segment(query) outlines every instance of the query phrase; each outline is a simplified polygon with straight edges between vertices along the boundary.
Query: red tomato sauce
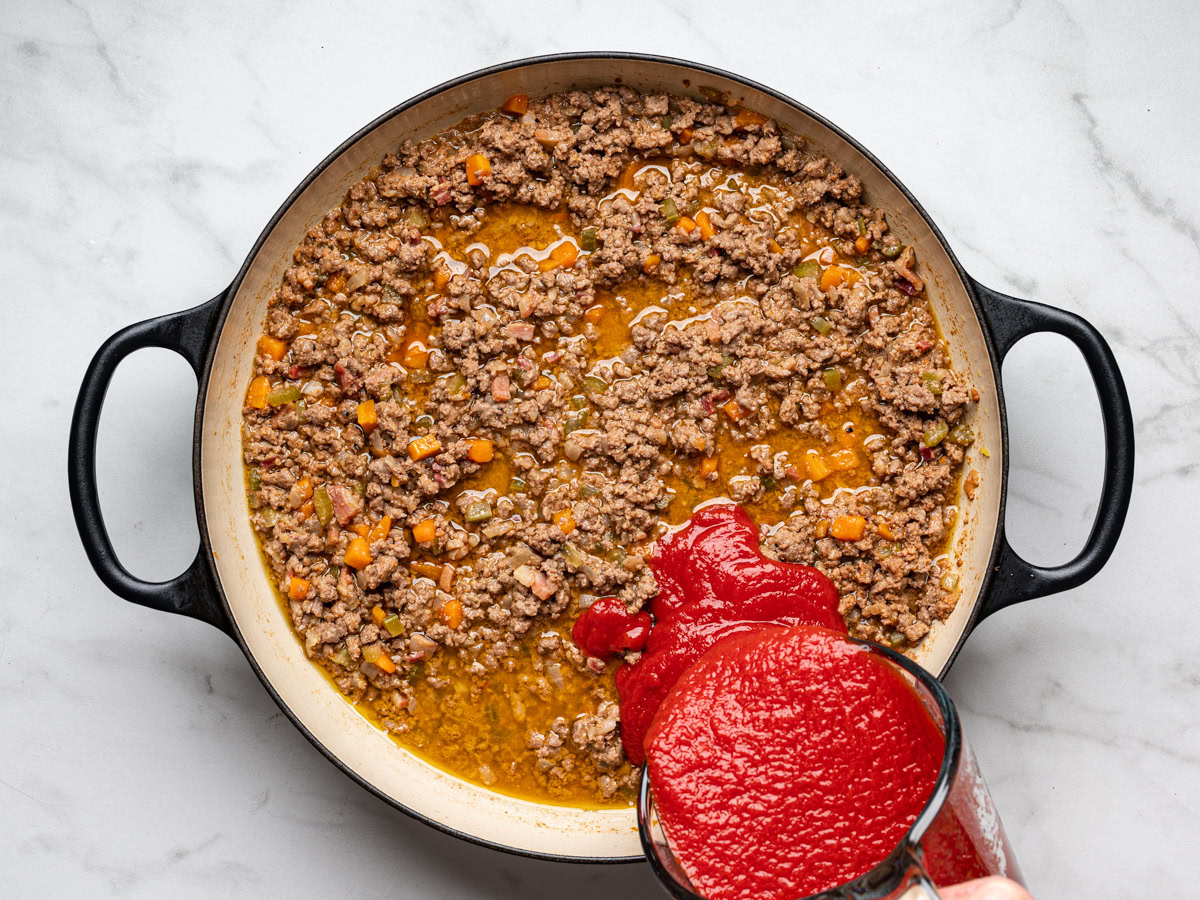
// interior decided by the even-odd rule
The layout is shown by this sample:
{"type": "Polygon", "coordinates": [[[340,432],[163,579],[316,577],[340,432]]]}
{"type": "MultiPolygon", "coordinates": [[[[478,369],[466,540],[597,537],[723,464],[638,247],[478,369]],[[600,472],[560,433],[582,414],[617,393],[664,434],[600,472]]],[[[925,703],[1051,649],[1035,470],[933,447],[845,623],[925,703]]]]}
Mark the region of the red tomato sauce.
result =
{"type": "Polygon", "coordinates": [[[615,680],[620,699],[622,738],[627,757],[635,766],[644,762],[643,740],[658,707],[679,676],[708,649],[724,638],[753,631],[768,625],[819,625],[845,633],[846,627],[838,609],[839,594],[830,579],[815,568],[772,560],[760,553],[757,526],[742,508],[725,502],[697,510],[685,525],[655,542],[649,560],[660,590],[647,607],[654,621],[641,659],[616,671],[615,680]]]}
{"type": "Polygon", "coordinates": [[[724,640],[706,652],[679,678],[662,703],[645,741],[654,799],[672,847],[692,883],[710,900],[792,900],[848,882],[874,868],[898,845],[932,792],[944,752],[944,736],[913,688],[884,661],[829,629],[802,627],[761,629],[724,640]]]}
{"type": "Polygon", "coordinates": [[[624,650],[640,651],[644,648],[652,623],[650,615],[645,611],[629,614],[621,600],[615,596],[597,599],[576,621],[572,630],[572,638],[576,645],[591,657],[606,659],[624,650]]]}

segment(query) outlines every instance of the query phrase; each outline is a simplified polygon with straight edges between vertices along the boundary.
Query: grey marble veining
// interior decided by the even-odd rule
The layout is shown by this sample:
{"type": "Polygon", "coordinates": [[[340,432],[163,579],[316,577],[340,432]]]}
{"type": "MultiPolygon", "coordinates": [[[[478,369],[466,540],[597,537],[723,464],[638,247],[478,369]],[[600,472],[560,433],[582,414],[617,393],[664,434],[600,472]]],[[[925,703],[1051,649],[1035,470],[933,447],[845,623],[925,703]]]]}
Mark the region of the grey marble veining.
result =
{"type": "MultiPolygon", "coordinates": [[[[377,114],[429,85],[489,63],[547,51],[608,48],[662,52],[723,66],[786,91],[846,127],[899,175],[941,226],[969,272],[994,287],[1086,315],[1112,342],[1128,383],[1138,424],[1138,478],[1124,539],[1104,573],[1078,590],[1008,610],[980,626],[947,679],[1038,900],[1087,896],[1190,896],[1200,817],[1200,678],[1193,567],[1200,541],[1200,182],[1194,156],[1200,132],[1200,14],[1192,3],[1059,2],[759,5],[737,12],[724,2],[488,3],[73,3],[8,0],[0,29],[0,244],[3,280],[0,565],[0,894],[6,897],[657,896],[644,867],[584,868],[517,860],[453,841],[392,811],[331,768],[275,708],[234,646],[210,627],[133,607],[114,598],[93,577],[73,532],[63,474],[67,423],[81,373],[101,340],[124,324],[203,301],[226,285],[263,224],[299,179],[342,139],[377,114]]],[[[1016,547],[1038,563],[1064,561],[1085,539],[1103,475],[1097,404],[1083,363],[1063,340],[1040,337],[1019,344],[1004,367],[1014,456],[1008,520],[1016,547]]],[[[194,381],[183,361],[149,350],[130,360],[116,378],[101,431],[100,468],[104,506],[122,558],[140,575],[162,578],[181,570],[195,551],[188,451],[194,381]]]]}

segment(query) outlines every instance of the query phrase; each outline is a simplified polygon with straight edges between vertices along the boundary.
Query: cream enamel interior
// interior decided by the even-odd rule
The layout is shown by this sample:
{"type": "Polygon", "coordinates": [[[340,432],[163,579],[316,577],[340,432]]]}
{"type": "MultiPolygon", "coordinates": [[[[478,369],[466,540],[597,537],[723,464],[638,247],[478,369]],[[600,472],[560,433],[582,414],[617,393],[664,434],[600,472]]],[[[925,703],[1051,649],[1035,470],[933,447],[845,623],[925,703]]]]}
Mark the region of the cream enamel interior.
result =
{"type": "Polygon", "coordinates": [[[774,118],[864,180],[869,202],[886,210],[893,229],[914,244],[957,369],[968,374],[981,395],[972,423],[980,437],[967,459],[984,477],[974,502],[962,506],[954,554],[962,560],[962,601],[947,623],[937,626],[918,653],[919,663],[938,675],[945,668],[974,608],[988,561],[1000,510],[1003,447],[995,381],[983,333],[957,271],[931,229],[903,195],[865,156],[817,121],[784,102],[735,82],[678,64],[613,58],[552,60],[488,74],[436,94],[378,124],[325,168],[280,218],[256,254],[234,299],[218,341],[206,394],[200,451],[205,516],[219,578],[236,624],[258,666],[293,714],[328,751],[379,792],[422,816],[474,838],[529,853],[585,859],[641,856],[634,811],[573,810],[513,799],[470,784],[437,769],[394,744],[348,704],[308,660],[274,596],[249,524],[243,486],[240,431],[242,402],[268,300],[305,231],[319,222],[326,210],[340,203],[345,191],[403,139],[425,137],[475,113],[495,108],[513,93],[541,94],[619,82],[641,89],[695,95],[700,87],[712,87],[774,118]],[[981,445],[991,449],[990,459],[979,455],[981,445]]]}

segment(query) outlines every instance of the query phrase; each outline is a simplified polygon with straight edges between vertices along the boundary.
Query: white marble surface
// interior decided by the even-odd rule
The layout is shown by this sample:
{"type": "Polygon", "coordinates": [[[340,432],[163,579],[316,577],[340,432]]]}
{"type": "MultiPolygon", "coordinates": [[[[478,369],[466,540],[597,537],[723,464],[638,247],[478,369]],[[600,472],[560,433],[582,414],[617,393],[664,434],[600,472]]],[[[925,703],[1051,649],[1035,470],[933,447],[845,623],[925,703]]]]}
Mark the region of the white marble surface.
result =
{"type": "MultiPolygon", "coordinates": [[[[1200,540],[1200,305],[1200,182],[1194,152],[1200,132],[1200,13],[1192,3],[1051,2],[878,4],[810,3],[801,8],[699,2],[485,3],[80,3],[7,1],[0,40],[0,248],[3,276],[0,562],[0,892],[5,897],[448,897],[657,895],[645,867],[573,868],[510,858],[448,839],[391,811],[329,766],[275,708],[232,643],[209,627],[124,604],[99,586],[75,538],[63,472],[67,425],[80,375],[101,339],[125,324],[205,300],[228,282],[262,225],[298,180],[329,150],[370,118],[429,85],[483,65],[540,52],[602,48],[663,52],[723,66],[783,89],[838,122],[875,151],[924,202],[972,274],[1004,290],[1083,313],[1111,339],[1130,386],[1140,442],[1136,492],[1123,541],[1105,572],[1083,588],[1001,613],[973,636],[948,679],[1036,897],[1193,896],[1200,801],[1200,677],[1193,566],[1200,540]]],[[[185,364],[165,351],[144,351],[118,373],[101,431],[100,470],[105,512],[124,560],[141,575],[162,578],[181,570],[195,550],[187,449],[194,384],[185,364]]],[[[1014,462],[1009,519],[1018,547],[1039,562],[1062,561],[1082,542],[1096,504],[1101,468],[1098,411],[1083,364],[1063,340],[1039,337],[1017,347],[1006,366],[1014,462]]]]}

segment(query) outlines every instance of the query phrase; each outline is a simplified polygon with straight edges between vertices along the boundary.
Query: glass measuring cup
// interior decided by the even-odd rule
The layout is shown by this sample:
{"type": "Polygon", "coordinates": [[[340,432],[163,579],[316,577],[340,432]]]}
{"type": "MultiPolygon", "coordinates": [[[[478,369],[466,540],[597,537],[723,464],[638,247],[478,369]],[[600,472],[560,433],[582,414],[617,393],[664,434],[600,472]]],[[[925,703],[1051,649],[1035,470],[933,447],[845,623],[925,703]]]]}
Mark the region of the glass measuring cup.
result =
{"type": "MultiPolygon", "coordinates": [[[[913,687],[945,737],[945,751],[932,794],[898,845],[882,862],[856,879],[809,896],[811,900],[937,900],[937,885],[947,886],[990,875],[1001,875],[1021,883],[1021,875],[988,790],[964,735],[955,706],[939,681],[907,657],[873,643],[845,637],[886,661],[913,687]]],[[[669,840],[655,807],[648,766],[643,771],[638,806],[639,830],[643,849],[658,880],[678,900],[703,900],[672,851],[669,840]]]]}

